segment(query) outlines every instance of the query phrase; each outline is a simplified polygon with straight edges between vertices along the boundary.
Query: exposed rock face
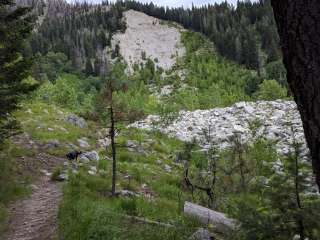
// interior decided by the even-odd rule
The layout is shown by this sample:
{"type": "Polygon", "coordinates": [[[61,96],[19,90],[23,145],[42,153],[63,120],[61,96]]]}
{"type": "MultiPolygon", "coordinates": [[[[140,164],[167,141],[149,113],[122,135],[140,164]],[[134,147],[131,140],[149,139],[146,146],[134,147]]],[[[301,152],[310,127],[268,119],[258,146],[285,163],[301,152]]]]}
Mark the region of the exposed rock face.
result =
{"type": "Polygon", "coordinates": [[[174,27],[170,27],[166,24],[162,24],[159,19],[147,15],[143,13],[132,10],[128,10],[124,15],[127,27],[125,33],[121,34],[116,34],[113,39],[113,46],[119,43],[120,53],[129,66],[129,71],[132,72],[134,63],[135,64],[143,63],[148,58],[154,61],[155,59],[155,65],[169,71],[176,62],[176,57],[182,57],[185,53],[185,49],[181,42],[181,35],[179,29],[174,27]]]}
{"type": "Polygon", "coordinates": [[[65,119],[65,121],[69,123],[79,127],[80,128],[85,128],[87,127],[87,123],[86,122],[83,118],[79,117],[78,116],[74,114],[72,114],[68,115],[65,119]]]}
{"type": "Polygon", "coordinates": [[[308,152],[305,141],[304,133],[300,116],[295,103],[291,101],[283,101],[280,100],[276,101],[241,102],[227,108],[219,108],[208,110],[199,110],[191,112],[181,111],[178,119],[166,126],[159,124],[160,118],[157,116],[150,116],[141,122],[137,122],[130,126],[143,129],[150,130],[154,127],[165,133],[184,141],[190,141],[194,138],[198,140],[201,146],[207,148],[209,143],[205,140],[204,131],[210,131],[210,138],[212,142],[222,149],[226,148],[230,146],[230,140],[235,134],[239,135],[243,143],[251,141],[259,137],[265,137],[266,139],[276,141],[275,145],[279,153],[287,154],[290,149],[290,144],[293,140],[293,130],[296,140],[303,144],[305,155],[308,152]]]}

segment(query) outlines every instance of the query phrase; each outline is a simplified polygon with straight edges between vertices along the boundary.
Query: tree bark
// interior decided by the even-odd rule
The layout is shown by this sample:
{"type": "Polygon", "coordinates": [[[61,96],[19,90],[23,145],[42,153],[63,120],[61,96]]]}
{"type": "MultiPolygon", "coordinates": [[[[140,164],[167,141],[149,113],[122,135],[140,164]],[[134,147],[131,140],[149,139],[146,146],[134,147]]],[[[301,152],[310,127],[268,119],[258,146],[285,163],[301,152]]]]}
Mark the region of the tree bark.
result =
{"type": "Polygon", "coordinates": [[[307,143],[311,153],[313,168],[316,178],[316,182],[320,190],[320,0],[271,0],[272,5],[281,41],[281,45],[284,57],[284,61],[288,74],[288,82],[301,115],[307,143]]]}

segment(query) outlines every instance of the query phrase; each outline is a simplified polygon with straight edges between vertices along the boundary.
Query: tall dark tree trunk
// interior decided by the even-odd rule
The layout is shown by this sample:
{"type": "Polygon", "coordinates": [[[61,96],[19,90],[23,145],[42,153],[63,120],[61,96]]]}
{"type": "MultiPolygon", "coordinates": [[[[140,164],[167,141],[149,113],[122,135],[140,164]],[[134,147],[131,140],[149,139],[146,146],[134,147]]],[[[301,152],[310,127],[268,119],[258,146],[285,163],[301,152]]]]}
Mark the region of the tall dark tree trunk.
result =
{"type": "Polygon", "coordinates": [[[316,176],[316,182],[320,191],[320,0],[271,0],[273,9],[279,32],[284,57],[284,61],[288,74],[288,82],[292,91],[300,112],[307,141],[309,147],[311,152],[314,172],[316,176]]]}
{"type": "Polygon", "coordinates": [[[116,188],[117,172],[116,149],[117,151],[115,138],[116,136],[116,124],[114,106],[113,98],[114,88],[112,80],[111,79],[108,83],[107,97],[109,106],[109,116],[110,124],[111,124],[109,128],[109,136],[111,141],[112,161],[112,196],[116,196],[116,188]]]}
{"type": "Polygon", "coordinates": [[[116,160],[116,151],[115,134],[115,123],[113,107],[112,105],[110,108],[110,119],[111,123],[110,132],[111,143],[112,153],[112,195],[115,196],[116,194],[116,172],[117,174],[116,165],[117,167],[116,160]]]}

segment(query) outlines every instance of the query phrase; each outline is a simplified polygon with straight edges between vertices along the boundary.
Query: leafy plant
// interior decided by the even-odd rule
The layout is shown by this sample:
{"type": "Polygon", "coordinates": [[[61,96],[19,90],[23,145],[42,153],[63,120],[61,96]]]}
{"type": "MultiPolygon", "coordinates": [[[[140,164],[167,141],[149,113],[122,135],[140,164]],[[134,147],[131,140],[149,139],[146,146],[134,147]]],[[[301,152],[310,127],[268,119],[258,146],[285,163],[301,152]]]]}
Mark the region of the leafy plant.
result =
{"type": "Polygon", "coordinates": [[[274,100],[283,99],[287,97],[287,89],[283,87],[275,80],[265,80],[259,87],[259,89],[257,93],[256,94],[258,99],[263,100],[274,100]]]}

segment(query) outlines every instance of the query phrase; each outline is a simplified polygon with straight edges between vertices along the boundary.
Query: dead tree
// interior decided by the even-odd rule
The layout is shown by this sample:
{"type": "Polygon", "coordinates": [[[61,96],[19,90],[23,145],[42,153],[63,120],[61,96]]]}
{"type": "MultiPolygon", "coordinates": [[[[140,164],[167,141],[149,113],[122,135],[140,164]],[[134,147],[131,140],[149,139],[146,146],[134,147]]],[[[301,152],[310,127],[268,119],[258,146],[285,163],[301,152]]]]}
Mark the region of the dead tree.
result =
{"type": "Polygon", "coordinates": [[[189,177],[189,169],[188,167],[185,171],[185,173],[184,180],[188,188],[191,190],[193,196],[194,190],[198,190],[203,191],[207,194],[208,198],[208,206],[211,207],[212,207],[214,199],[214,194],[211,186],[209,187],[203,187],[193,183],[192,182],[189,177]]]}
{"type": "MultiPolygon", "coordinates": [[[[128,146],[124,146],[117,144],[116,139],[116,135],[120,133],[121,129],[118,125],[121,121],[123,123],[129,121],[124,119],[121,115],[122,113],[116,110],[118,109],[117,104],[115,104],[114,97],[114,93],[120,89],[122,89],[122,84],[118,82],[112,77],[110,77],[107,82],[106,88],[104,96],[106,98],[108,109],[110,126],[109,124],[109,133],[108,137],[110,138],[111,142],[112,165],[112,191],[111,189],[112,196],[116,196],[117,194],[116,188],[117,174],[117,149],[125,147],[125,148],[129,148],[128,146]],[[118,83],[119,87],[115,87],[118,83]]],[[[108,151],[108,146],[106,150],[108,151]]]]}
{"type": "Polygon", "coordinates": [[[313,168],[316,178],[316,182],[320,190],[320,98],[320,43],[320,0],[271,0],[272,5],[280,36],[285,66],[287,70],[288,82],[301,115],[306,138],[312,156],[313,168]]]}
{"type": "Polygon", "coordinates": [[[109,107],[109,119],[110,123],[109,132],[109,136],[111,141],[112,161],[112,195],[115,196],[116,194],[116,189],[117,169],[116,150],[116,144],[115,140],[116,132],[116,126],[114,106],[113,95],[115,90],[113,84],[114,83],[110,80],[109,79],[107,86],[107,99],[109,107]]]}
{"type": "Polygon", "coordinates": [[[210,155],[210,159],[207,160],[210,161],[210,165],[209,169],[211,173],[212,170],[213,177],[212,180],[208,186],[201,186],[197,184],[193,183],[189,176],[189,166],[191,159],[191,155],[192,149],[194,146],[195,142],[193,140],[193,142],[187,145],[185,151],[183,155],[185,155],[187,162],[185,166],[184,177],[184,182],[189,190],[190,190],[192,194],[192,198],[194,195],[194,191],[197,190],[201,191],[206,193],[208,197],[208,205],[211,209],[212,208],[214,204],[214,193],[216,181],[217,166],[216,161],[216,155],[214,149],[215,148],[210,147],[209,151],[208,149],[208,154],[210,155]]]}

